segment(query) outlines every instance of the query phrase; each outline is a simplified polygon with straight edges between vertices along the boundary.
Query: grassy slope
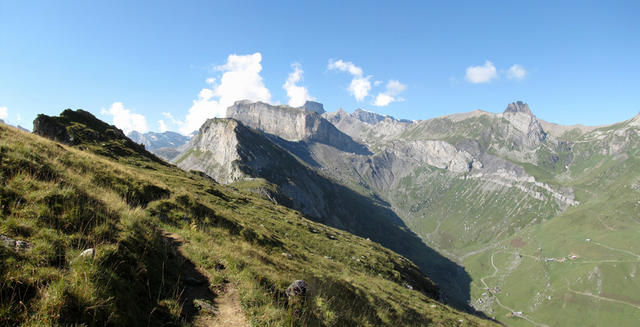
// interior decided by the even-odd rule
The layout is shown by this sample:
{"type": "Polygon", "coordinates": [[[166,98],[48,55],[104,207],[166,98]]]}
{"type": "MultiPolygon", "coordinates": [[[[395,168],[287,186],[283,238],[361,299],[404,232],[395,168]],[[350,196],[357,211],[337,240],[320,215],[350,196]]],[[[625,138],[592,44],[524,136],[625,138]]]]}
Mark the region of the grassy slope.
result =
{"type": "MultiPolygon", "coordinates": [[[[640,162],[637,131],[622,136],[628,141],[626,149],[617,155],[605,155],[606,146],[621,139],[613,133],[603,140],[595,141],[589,134],[575,140],[574,147],[575,157],[567,173],[555,175],[543,171],[537,175],[539,168],[527,170],[538,177],[545,177],[560,185],[567,185],[574,188],[580,205],[569,209],[551,220],[525,228],[487,251],[467,259],[464,264],[474,277],[473,290],[473,299],[491,300],[491,296],[486,296],[482,279],[491,287],[500,286],[502,291],[496,296],[505,306],[523,311],[534,321],[552,326],[601,326],[606,325],[637,326],[640,316],[640,280],[636,276],[636,271],[640,266],[640,242],[638,237],[640,218],[640,162]],[[545,261],[545,258],[566,258],[564,262],[545,261]],[[573,260],[567,259],[572,253],[579,257],[573,260]],[[493,255],[495,268],[490,264],[493,255]]],[[[513,326],[527,326],[531,323],[516,317],[509,317],[508,310],[493,304],[491,315],[513,326]]]]}
{"type": "MultiPolygon", "coordinates": [[[[243,307],[253,325],[419,325],[456,326],[460,318],[470,325],[484,326],[492,323],[453,310],[406,286],[427,289],[431,284],[412,263],[377,244],[305,219],[299,213],[249,194],[219,185],[200,175],[185,172],[134,151],[118,140],[68,147],[0,124],[0,233],[28,242],[33,246],[24,252],[15,252],[0,246],[0,325],[76,324],[97,325],[177,325],[188,324],[181,315],[181,263],[191,261],[215,284],[230,282],[238,285],[243,307]],[[304,279],[311,285],[308,299],[294,311],[282,292],[293,279],[304,279]],[[187,257],[182,257],[163,236],[163,229],[184,235],[187,257]],[[78,260],[78,254],[89,246],[96,249],[95,260],[78,260]]],[[[75,123],[74,128],[91,129],[75,123]]]]}

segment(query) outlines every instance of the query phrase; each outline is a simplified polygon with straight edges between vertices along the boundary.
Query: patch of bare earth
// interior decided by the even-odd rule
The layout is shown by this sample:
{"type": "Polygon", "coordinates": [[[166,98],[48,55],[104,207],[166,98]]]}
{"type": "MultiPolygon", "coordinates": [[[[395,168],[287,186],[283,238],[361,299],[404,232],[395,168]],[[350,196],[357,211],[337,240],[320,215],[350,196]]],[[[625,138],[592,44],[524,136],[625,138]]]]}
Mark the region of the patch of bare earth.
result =
{"type": "Polygon", "coordinates": [[[236,286],[230,283],[225,286],[224,293],[215,300],[215,305],[218,309],[218,314],[214,317],[207,317],[205,321],[194,320],[194,324],[197,326],[218,326],[241,327],[249,326],[244,313],[240,305],[240,298],[236,286]]]}
{"type": "Polygon", "coordinates": [[[174,246],[178,253],[184,260],[181,268],[183,281],[185,286],[181,298],[184,304],[182,314],[184,319],[192,322],[194,326],[201,327],[214,327],[218,326],[241,327],[249,326],[244,313],[240,305],[240,298],[236,287],[233,283],[229,283],[215,286],[216,292],[212,292],[209,281],[206,275],[197,268],[194,263],[187,258],[183,250],[184,239],[179,235],[174,233],[166,232],[163,234],[169,242],[174,246]]]}
{"type": "Polygon", "coordinates": [[[522,238],[518,237],[516,238],[514,238],[510,243],[511,246],[515,248],[520,248],[527,244],[522,238]]]}

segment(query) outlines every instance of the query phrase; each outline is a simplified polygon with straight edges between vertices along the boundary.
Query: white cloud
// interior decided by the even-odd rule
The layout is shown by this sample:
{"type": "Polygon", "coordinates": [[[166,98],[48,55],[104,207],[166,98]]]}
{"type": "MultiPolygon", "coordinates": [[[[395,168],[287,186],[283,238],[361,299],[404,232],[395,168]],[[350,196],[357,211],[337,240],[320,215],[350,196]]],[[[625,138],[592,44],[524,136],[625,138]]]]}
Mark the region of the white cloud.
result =
{"type": "Polygon", "coordinates": [[[391,96],[383,93],[379,93],[376,97],[374,104],[376,106],[386,106],[392,102],[394,102],[394,97],[391,96]]]}
{"type": "Polygon", "coordinates": [[[287,80],[282,86],[286,91],[287,95],[289,98],[288,106],[297,107],[302,106],[308,100],[315,100],[310,95],[308,91],[305,87],[297,85],[297,83],[303,80],[303,76],[304,71],[301,69],[301,65],[298,63],[294,63],[290,66],[295,70],[289,74],[287,80]]]}
{"type": "Polygon", "coordinates": [[[507,77],[510,79],[517,80],[521,80],[525,78],[527,74],[527,71],[521,65],[515,64],[511,66],[507,72],[507,77]]]}
{"type": "Polygon", "coordinates": [[[351,62],[347,62],[340,60],[335,61],[330,58],[327,68],[330,70],[337,70],[343,72],[347,72],[353,76],[353,78],[348,88],[348,92],[355,97],[357,101],[362,101],[368,95],[371,88],[371,82],[370,80],[372,76],[363,76],[363,70],[351,62]]]}
{"type": "Polygon", "coordinates": [[[218,84],[214,78],[209,78],[205,81],[212,87],[203,89],[198,93],[198,98],[194,100],[184,123],[181,124],[180,131],[186,135],[198,129],[208,118],[217,117],[224,117],[226,114],[226,109],[236,101],[246,99],[254,101],[270,102],[271,95],[268,89],[264,86],[260,72],[263,69],[260,63],[262,58],[260,53],[255,53],[251,55],[229,55],[226,64],[213,68],[223,73],[218,84]]]}
{"type": "Polygon", "coordinates": [[[0,119],[4,119],[3,120],[7,119],[8,115],[8,108],[6,107],[0,107],[0,119]]]}
{"type": "Polygon", "coordinates": [[[466,80],[474,84],[479,83],[487,83],[494,79],[498,77],[496,68],[491,62],[487,60],[483,66],[471,66],[466,69],[466,80]]]}
{"type": "Polygon", "coordinates": [[[378,94],[375,99],[374,104],[376,106],[386,106],[393,102],[402,101],[404,99],[396,97],[398,95],[406,90],[407,86],[403,84],[397,80],[389,80],[386,85],[386,91],[378,94]]]}
{"type": "Polygon", "coordinates": [[[328,66],[328,69],[333,70],[338,70],[343,72],[347,72],[354,76],[359,77],[363,76],[363,72],[361,68],[356,66],[351,62],[346,62],[342,60],[339,60],[335,61],[331,59],[330,58],[328,66]]]}
{"type": "Polygon", "coordinates": [[[148,130],[146,119],[143,115],[134,113],[124,107],[123,103],[119,102],[114,102],[108,110],[102,109],[101,112],[103,114],[110,115],[113,117],[112,121],[114,125],[123,130],[124,133],[127,134],[132,131],[137,131],[141,133],[147,132],[148,130]]]}
{"type": "Polygon", "coordinates": [[[360,77],[352,79],[352,80],[348,88],[351,94],[355,97],[357,101],[361,101],[368,95],[371,88],[370,76],[365,77],[360,77]]]}
{"type": "Polygon", "coordinates": [[[159,120],[158,119],[158,123],[161,134],[162,133],[166,132],[168,129],[166,124],[163,119],[159,120]]]}

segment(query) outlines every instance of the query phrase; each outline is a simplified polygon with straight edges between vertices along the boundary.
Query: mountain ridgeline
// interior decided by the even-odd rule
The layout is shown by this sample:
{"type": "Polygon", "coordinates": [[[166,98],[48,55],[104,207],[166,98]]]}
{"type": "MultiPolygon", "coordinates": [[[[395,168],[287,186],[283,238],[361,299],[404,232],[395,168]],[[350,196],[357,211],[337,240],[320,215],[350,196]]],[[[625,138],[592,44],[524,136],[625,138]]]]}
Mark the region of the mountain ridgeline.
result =
{"type": "Polygon", "coordinates": [[[173,162],[185,170],[200,170],[220,182],[237,186],[300,211],[316,221],[369,238],[409,258],[439,285],[442,300],[462,309],[477,310],[510,325],[572,325],[592,322],[597,325],[608,322],[609,316],[624,307],[625,313],[617,318],[623,326],[640,317],[636,303],[640,303],[640,282],[634,277],[640,256],[640,241],[624,238],[627,229],[638,230],[640,167],[638,163],[640,116],[614,125],[598,127],[564,126],[538,120],[525,102],[514,102],[498,115],[480,110],[420,121],[401,120],[363,110],[330,112],[240,101],[228,108],[226,119],[209,119],[173,162]],[[592,314],[579,314],[582,305],[598,307],[592,314]],[[623,279],[627,288],[616,287],[623,279]]]}

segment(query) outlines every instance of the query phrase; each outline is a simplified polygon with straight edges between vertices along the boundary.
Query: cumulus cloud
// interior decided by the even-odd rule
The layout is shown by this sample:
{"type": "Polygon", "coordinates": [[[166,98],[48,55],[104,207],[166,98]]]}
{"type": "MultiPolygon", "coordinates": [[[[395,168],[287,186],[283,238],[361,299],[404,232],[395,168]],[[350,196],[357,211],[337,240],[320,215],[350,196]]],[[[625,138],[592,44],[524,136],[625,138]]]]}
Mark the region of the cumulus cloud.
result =
{"type": "Polygon", "coordinates": [[[407,86],[403,84],[397,80],[389,80],[386,85],[386,91],[378,94],[375,99],[374,104],[376,106],[386,106],[393,102],[401,101],[405,100],[396,96],[398,95],[406,90],[407,86]]]}
{"type": "Polygon", "coordinates": [[[507,72],[507,78],[514,80],[521,80],[525,78],[527,74],[527,71],[521,65],[515,64],[511,66],[507,72]]]}
{"type": "Polygon", "coordinates": [[[8,108],[6,107],[0,107],[0,119],[4,120],[7,119],[8,115],[8,108]]]}
{"type": "Polygon", "coordinates": [[[161,119],[162,120],[158,120],[158,122],[159,128],[161,133],[163,133],[168,130],[166,123],[161,119]]]}
{"type": "Polygon", "coordinates": [[[297,107],[302,106],[308,100],[316,100],[312,97],[311,97],[306,87],[296,85],[303,80],[303,71],[299,63],[294,63],[290,66],[293,68],[293,72],[290,73],[286,81],[282,87],[286,92],[289,99],[288,106],[297,107]]]}
{"type": "Polygon", "coordinates": [[[260,72],[262,69],[261,63],[262,57],[260,53],[256,53],[249,55],[237,55],[233,54],[228,56],[226,64],[213,68],[217,71],[223,72],[219,82],[213,78],[209,78],[205,81],[211,86],[201,90],[191,106],[184,122],[180,124],[180,132],[186,135],[198,129],[208,118],[217,117],[224,117],[226,113],[226,109],[236,101],[246,99],[254,101],[270,102],[271,95],[268,89],[264,86],[260,72]]]}
{"type": "Polygon", "coordinates": [[[147,132],[148,130],[146,119],[143,115],[134,113],[124,107],[123,103],[119,102],[114,102],[108,110],[102,109],[101,112],[104,115],[111,115],[113,124],[122,130],[126,134],[134,130],[143,133],[147,132]]]}
{"type": "Polygon", "coordinates": [[[352,80],[348,88],[348,92],[355,97],[357,101],[362,101],[368,95],[371,88],[371,82],[370,80],[372,76],[364,76],[362,69],[351,62],[346,62],[342,60],[335,60],[330,59],[327,68],[330,70],[335,70],[343,72],[347,72],[353,76],[352,80]]]}
{"type": "Polygon", "coordinates": [[[480,83],[487,83],[494,79],[498,77],[497,71],[493,63],[487,60],[483,66],[471,66],[466,69],[466,77],[467,81],[475,84],[480,83]]]}

